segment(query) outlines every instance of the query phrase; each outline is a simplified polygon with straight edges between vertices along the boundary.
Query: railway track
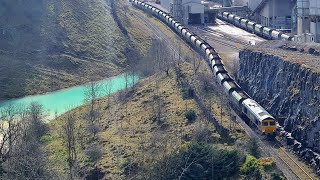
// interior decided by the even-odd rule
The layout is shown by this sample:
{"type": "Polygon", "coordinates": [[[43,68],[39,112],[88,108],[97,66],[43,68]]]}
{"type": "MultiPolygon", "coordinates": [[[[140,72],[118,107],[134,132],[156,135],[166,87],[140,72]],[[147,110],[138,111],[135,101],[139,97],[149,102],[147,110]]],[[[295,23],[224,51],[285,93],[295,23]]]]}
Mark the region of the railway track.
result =
{"type": "MultiPolygon", "coordinates": [[[[287,179],[293,180],[297,179],[298,180],[317,180],[310,175],[290,156],[277,142],[277,146],[273,146],[267,143],[252,129],[234,112],[239,120],[237,121],[244,130],[249,137],[253,137],[257,139],[259,147],[264,155],[273,158],[277,165],[282,171],[287,179]]],[[[132,15],[136,17],[145,23],[149,28],[155,32],[154,34],[159,38],[167,42],[170,48],[177,56],[178,51],[177,46],[173,45],[170,39],[155,25],[145,18],[132,13],[132,15]]],[[[228,46],[235,49],[240,49],[235,45],[227,43],[222,40],[217,40],[217,38],[208,38],[223,45],[228,46]]]]}
{"type": "Polygon", "coordinates": [[[317,180],[318,178],[313,177],[309,175],[309,173],[305,171],[303,167],[301,167],[297,161],[289,154],[286,151],[277,140],[275,145],[273,141],[271,145],[270,142],[265,142],[265,140],[260,136],[249,126],[238,116],[236,112],[232,110],[234,115],[240,120],[237,120],[237,121],[239,125],[243,128],[248,136],[257,140],[258,144],[259,147],[263,155],[267,157],[272,157],[276,164],[282,171],[287,179],[292,180],[317,180]]]}
{"type": "Polygon", "coordinates": [[[220,34],[224,37],[220,37],[224,39],[222,40],[218,37],[213,38],[212,34],[206,35],[204,34],[207,33],[217,33],[217,32],[211,29],[200,27],[195,28],[197,29],[193,28],[189,28],[192,29],[194,31],[196,31],[200,33],[198,34],[202,34],[206,36],[206,39],[210,40],[214,42],[216,42],[222,45],[230,47],[234,49],[239,50],[243,47],[247,46],[248,44],[243,41],[237,40],[224,34],[220,34]]]}
{"type": "MultiPolygon", "coordinates": [[[[225,41],[221,40],[218,38],[214,38],[206,35],[206,40],[212,40],[210,41],[216,42],[225,46],[227,46],[237,50],[241,49],[239,48],[234,44],[228,43],[225,41]]],[[[189,28],[193,30],[193,31],[197,31],[201,33],[197,33],[200,35],[205,33],[209,33],[208,32],[207,30],[202,30],[204,29],[199,28],[195,30],[194,28],[189,28]]]]}
{"type": "Polygon", "coordinates": [[[314,178],[309,175],[309,173],[304,170],[290,155],[290,154],[287,153],[283,147],[279,147],[278,151],[279,157],[286,165],[290,167],[291,170],[295,170],[291,172],[297,176],[298,179],[303,180],[307,180],[307,179],[311,180],[315,180],[314,178]]]}

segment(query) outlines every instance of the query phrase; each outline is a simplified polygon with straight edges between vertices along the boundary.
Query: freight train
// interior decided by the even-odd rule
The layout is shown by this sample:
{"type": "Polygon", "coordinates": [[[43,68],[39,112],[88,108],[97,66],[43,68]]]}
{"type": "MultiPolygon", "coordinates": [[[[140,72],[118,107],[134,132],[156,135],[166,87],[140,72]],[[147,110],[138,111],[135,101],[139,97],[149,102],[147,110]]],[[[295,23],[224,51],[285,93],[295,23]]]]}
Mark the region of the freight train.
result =
{"type": "Polygon", "coordinates": [[[216,50],[212,47],[205,41],[191,31],[176,20],[170,15],[153,6],[146,3],[136,0],[132,0],[133,6],[148,12],[152,14],[165,23],[179,35],[194,48],[202,53],[206,58],[211,67],[215,77],[218,82],[229,96],[232,102],[250,121],[253,124],[264,134],[269,135],[275,135],[277,121],[268,112],[248,95],[236,82],[229,74],[224,67],[222,60],[216,50]]]}
{"type": "Polygon", "coordinates": [[[253,21],[251,21],[245,18],[240,17],[228,12],[222,12],[217,15],[218,17],[219,18],[228,22],[234,25],[246,30],[250,32],[252,32],[267,39],[269,39],[280,40],[278,39],[289,41],[294,41],[295,36],[290,36],[279,31],[263,25],[257,23],[253,21]]]}

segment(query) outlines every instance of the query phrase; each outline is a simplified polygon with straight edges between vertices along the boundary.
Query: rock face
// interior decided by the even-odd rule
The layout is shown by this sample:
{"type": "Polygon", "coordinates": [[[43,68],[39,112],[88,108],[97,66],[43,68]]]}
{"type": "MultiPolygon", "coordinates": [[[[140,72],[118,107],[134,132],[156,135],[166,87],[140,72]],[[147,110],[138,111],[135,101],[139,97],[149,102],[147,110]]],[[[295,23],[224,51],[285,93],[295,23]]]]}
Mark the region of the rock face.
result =
{"type": "Polygon", "coordinates": [[[292,137],[302,144],[296,144],[297,148],[301,146],[312,149],[319,153],[320,151],[320,63],[320,59],[314,55],[306,54],[299,51],[285,50],[278,47],[257,47],[246,49],[240,52],[240,60],[239,83],[247,92],[250,95],[264,107],[276,118],[286,131],[291,133],[292,137]]]}

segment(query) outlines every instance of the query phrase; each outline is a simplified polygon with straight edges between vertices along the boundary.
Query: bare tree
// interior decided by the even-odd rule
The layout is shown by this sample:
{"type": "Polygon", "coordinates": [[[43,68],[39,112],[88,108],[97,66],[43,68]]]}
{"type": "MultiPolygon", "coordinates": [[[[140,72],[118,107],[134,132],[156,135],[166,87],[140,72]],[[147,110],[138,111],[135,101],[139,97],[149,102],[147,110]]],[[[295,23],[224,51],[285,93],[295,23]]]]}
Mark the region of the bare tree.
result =
{"type": "Polygon", "coordinates": [[[0,135],[0,153],[1,163],[5,162],[10,159],[11,154],[13,147],[14,144],[19,134],[18,132],[20,127],[18,122],[16,121],[15,120],[17,114],[17,110],[14,106],[10,104],[10,105],[6,107],[0,111],[1,116],[0,135]]]}
{"type": "Polygon", "coordinates": [[[235,58],[233,61],[234,66],[233,67],[233,75],[236,80],[238,79],[238,77],[240,69],[239,58],[235,58]]]}
{"type": "Polygon", "coordinates": [[[96,106],[96,100],[99,96],[100,87],[98,83],[96,82],[90,82],[89,85],[87,85],[85,93],[85,101],[89,102],[89,107],[88,111],[85,115],[85,119],[87,120],[87,127],[90,133],[93,134],[93,137],[96,137],[96,135],[99,131],[99,119],[100,115],[97,107],[96,106]]]}
{"type": "Polygon", "coordinates": [[[67,116],[64,122],[63,129],[63,136],[65,140],[67,149],[68,156],[67,163],[68,161],[69,171],[69,175],[71,180],[73,180],[75,171],[74,170],[76,161],[77,161],[76,142],[76,136],[75,117],[75,112],[70,111],[67,115],[67,116]]]}
{"type": "Polygon", "coordinates": [[[106,106],[108,109],[109,114],[111,115],[111,100],[112,86],[112,84],[113,86],[112,81],[110,81],[106,83],[104,88],[105,90],[106,95],[107,93],[107,104],[106,106]]]}
{"type": "Polygon", "coordinates": [[[193,63],[194,77],[196,75],[200,67],[201,63],[201,57],[199,57],[199,59],[195,57],[194,53],[193,56],[193,63]]]}
{"type": "Polygon", "coordinates": [[[43,152],[42,153],[40,138],[45,134],[47,130],[46,126],[42,120],[43,114],[42,106],[36,103],[31,103],[29,108],[23,112],[16,113],[16,118],[20,117],[19,121],[13,121],[15,125],[19,125],[15,135],[16,137],[14,141],[12,141],[10,146],[6,146],[10,149],[10,155],[7,160],[3,164],[3,170],[4,172],[2,177],[6,179],[51,179],[49,170],[46,164],[46,159],[43,152]]]}
{"type": "Polygon", "coordinates": [[[130,49],[127,49],[126,56],[128,60],[128,64],[126,72],[129,74],[126,76],[129,76],[131,80],[130,83],[131,86],[133,91],[135,90],[135,80],[137,73],[139,69],[139,64],[142,58],[140,52],[134,48],[130,49]]]}
{"type": "Polygon", "coordinates": [[[157,39],[155,42],[156,48],[156,59],[158,63],[158,66],[159,70],[166,72],[167,76],[169,74],[169,70],[173,65],[173,59],[170,55],[170,50],[168,46],[165,42],[165,41],[161,39],[157,39]]]}
{"type": "Polygon", "coordinates": [[[139,65],[139,68],[143,75],[147,75],[147,76],[151,75],[160,71],[163,71],[167,73],[165,74],[169,74],[170,67],[171,68],[174,64],[173,60],[175,57],[170,55],[171,51],[167,45],[164,40],[158,39],[152,39],[150,48],[139,65]]]}

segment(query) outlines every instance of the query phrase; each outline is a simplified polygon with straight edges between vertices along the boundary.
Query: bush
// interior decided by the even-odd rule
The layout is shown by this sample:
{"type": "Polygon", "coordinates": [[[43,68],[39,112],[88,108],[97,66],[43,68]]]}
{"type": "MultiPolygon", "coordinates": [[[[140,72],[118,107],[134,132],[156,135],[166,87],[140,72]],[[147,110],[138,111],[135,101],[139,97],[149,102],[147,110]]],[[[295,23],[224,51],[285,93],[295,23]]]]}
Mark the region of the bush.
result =
{"type": "Polygon", "coordinates": [[[253,138],[252,138],[248,141],[248,145],[247,146],[250,154],[255,157],[259,157],[260,155],[259,147],[258,144],[257,139],[253,138]]]}
{"type": "Polygon", "coordinates": [[[286,179],[282,176],[274,172],[271,174],[271,179],[274,180],[284,180],[286,179]]]}
{"type": "Polygon", "coordinates": [[[259,161],[260,165],[264,168],[265,171],[268,171],[272,169],[275,165],[275,162],[271,159],[273,158],[260,158],[259,161]]]}
{"type": "Polygon", "coordinates": [[[250,155],[246,157],[246,161],[245,162],[242,166],[241,168],[241,172],[246,175],[249,175],[253,173],[258,170],[262,170],[262,167],[257,159],[253,156],[250,155]]]}
{"type": "Polygon", "coordinates": [[[151,171],[146,173],[146,177],[143,177],[143,179],[179,179],[183,180],[200,179],[214,179],[218,180],[231,177],[235,175],[239,172],[240,166],[240,156],[238,151],[221,150],[213,148],[210,144],[193,142],[191,143],[179,148],[178,150],[171,154],[166,156],[151,166],[152,167],[145,168],[151,171]]]}
{"type": "Polygon", "coordinates": [[[134,161],[134,160],[130,158],[126,158],[123,162],[122,161],[120,167],[123,174],[127,176],[134,173],[137,169],[138,167],[138,163],[134,161]]]}
{"type": "Polygon", "coordinates": [[[209,143],[207,142],[212,142],[212,136],[211,138],[212,133],[208,126],[199,126],[201,127],[196,127],[193,134],[193,140],[197,142],[204,142],[209,143]]]}
{"type": "Polygon", "coordinates": [[[190,123],[194,122],[196,118],[196,114],[194,110],[189,110],[185,113],[185,117],[188,121],[190,123]]]}
{"type": "Polygon", "coordinates": [[[182,89],[182,95],[183,99],[190,99],[194,97],[194,90],[191,88],[186,88],[182,89]]]}
{"type": "Polygon", "coordinates": [[[85,153],[90,161],[91,162],[95,162],[102,157],[103,153],[102,151],[102,147],[98,145],[92,145],[88,147],[85,151],[85,153]]]}

